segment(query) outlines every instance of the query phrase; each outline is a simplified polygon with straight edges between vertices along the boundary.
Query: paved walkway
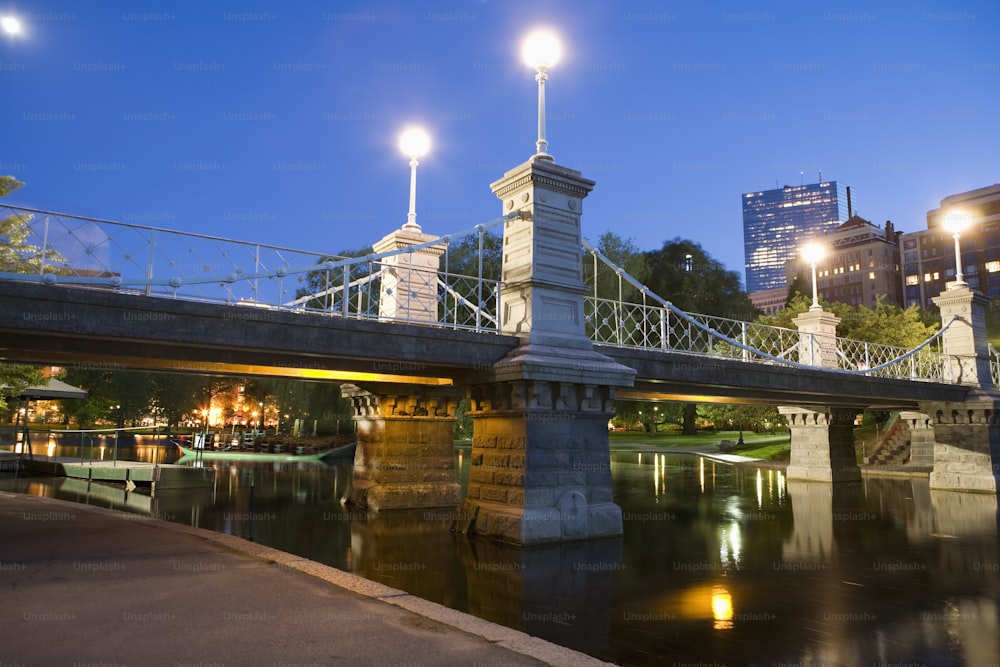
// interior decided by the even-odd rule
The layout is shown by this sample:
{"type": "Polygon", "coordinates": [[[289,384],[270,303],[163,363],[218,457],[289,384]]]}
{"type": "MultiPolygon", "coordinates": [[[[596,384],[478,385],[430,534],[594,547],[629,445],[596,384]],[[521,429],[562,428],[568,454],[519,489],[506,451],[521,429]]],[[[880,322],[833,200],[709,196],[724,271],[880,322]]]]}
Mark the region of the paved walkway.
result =
{"type": "Polygon", "coordinates": [[[607,665],[590,657],[327,566],[231,536],[118,511],[0,491],[0,664],[30,667],[35,665],[212,667],[231,666],[313,667],[324,665],[509,667],[551,665],[607,665]]]}

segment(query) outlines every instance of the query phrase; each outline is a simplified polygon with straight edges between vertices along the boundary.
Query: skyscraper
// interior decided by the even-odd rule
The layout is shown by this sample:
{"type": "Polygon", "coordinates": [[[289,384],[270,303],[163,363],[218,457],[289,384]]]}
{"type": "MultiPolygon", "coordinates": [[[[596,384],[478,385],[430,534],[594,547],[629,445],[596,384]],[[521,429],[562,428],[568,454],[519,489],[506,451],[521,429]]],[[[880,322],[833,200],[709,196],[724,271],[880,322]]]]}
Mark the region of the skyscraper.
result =
{"type": "Polygon", "coordinates": [[[851,217],[850,188],[835,181],[789,187],[742,194],[745,256],[746,288],[748,293],[784,287],[786,283],[785,263],[794,257],[804,240],[831,231],[851,217]]]}

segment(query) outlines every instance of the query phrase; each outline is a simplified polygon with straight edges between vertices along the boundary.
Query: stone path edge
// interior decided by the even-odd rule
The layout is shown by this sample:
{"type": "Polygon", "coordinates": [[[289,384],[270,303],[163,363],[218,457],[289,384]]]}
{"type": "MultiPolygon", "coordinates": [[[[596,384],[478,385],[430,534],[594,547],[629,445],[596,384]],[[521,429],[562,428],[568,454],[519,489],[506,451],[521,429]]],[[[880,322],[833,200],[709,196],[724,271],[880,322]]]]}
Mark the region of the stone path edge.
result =
{"type": "Polygon", "coordinates": [[[26,497],[43,504],[57,504],[72,508],[76,511],[101,514],[120,520],[185,534],[211,542],[230,551],[296,571],[376,601],[396,606],[455,629],[484,639],[516,653],[556,667],[615,667],[614,663],[602,661],[589,655],[445,606],[336,568],[242,538],[213,531],[113,509],[81,504],[57,499],[0,491],[0,496],[26,497]]]}

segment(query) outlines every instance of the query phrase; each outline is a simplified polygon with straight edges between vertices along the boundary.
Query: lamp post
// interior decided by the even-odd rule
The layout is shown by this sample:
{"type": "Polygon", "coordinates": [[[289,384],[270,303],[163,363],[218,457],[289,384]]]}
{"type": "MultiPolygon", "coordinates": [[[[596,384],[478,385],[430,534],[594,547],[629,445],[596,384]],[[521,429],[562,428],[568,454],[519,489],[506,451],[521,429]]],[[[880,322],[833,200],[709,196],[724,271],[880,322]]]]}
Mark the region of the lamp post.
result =
{"type": "Polygon", "coordinates": [[[817,264],[824,254],[824,249],[819,243],[810,243],[803,247],[802,252],[804,259],[811,265],[812,291],[812,304],[809,311],[818,311],[822,309],[818,301],[817,271],[816,270],[817,264]]]}
{"type": "Polygon", "coordinates": [[[430,138],[424,130],[418,127],[412,127],[405,130],[401,135],[399,141],[399,146],[402,152],[410,158],[409,163],[411,170],[409,201],[409,210],[406,223],[402,225],[404,229],[420,232],[421,228],[416,222],[415,202],[416,198],[416,169],[419,163],[418,159],[427,153],[430,147],[430,138]]]}
{"type": "Polygon", "coordinates": [[[548,143],[545,136],[545,82],[548,77],[548,69],[557,63],[561,54],[561,46],[556,34],[546,30],[537,30],[529,35],[522,44],[522,58],[525,63],[536,70],[535,80],[538,84],[538,134],[535,159],[555,160],[547,151],[548,143]]]}
{"type": "Polygon", "coordinates": [[[960,245],[960,235],[968,226],[971,220],[971,216],[967,213],[962,211],[953,211],[944,216],[944,225],[953,235],[955,246],[956,274],[956,279],[951,288],[953,289],[967,286],[962,269],[962,265],[960,245]]]}

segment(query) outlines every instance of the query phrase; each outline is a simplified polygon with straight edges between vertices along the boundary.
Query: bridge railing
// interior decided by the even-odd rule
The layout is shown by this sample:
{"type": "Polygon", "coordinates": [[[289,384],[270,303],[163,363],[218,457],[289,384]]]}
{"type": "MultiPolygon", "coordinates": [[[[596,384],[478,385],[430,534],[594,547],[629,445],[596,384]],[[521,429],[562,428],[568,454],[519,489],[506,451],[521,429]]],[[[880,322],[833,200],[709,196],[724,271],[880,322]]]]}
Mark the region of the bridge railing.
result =
{"type": "Polygon", "coordinates": [[[353,258],[279,247],[14,206],[0,206],[0,233],[4,242],[0,248],[0,279],[28,281],[79,288],[100,289],[147,296],[268,309],[283,309],[369,319],[382,319],[495,333],[499,329],[496,312],[500,291],[499,281],[488,279],[481,260],[486,231],[502,223],[503,218],[435,241],[398,250],[353,258]],[[392,264],[392,257],[418,251],[436,245],[442,254],[442,272],[422,272],[392,264]],[[474,241],[461,248],[461,257],[453,256],[454,243],[469,237],[474,241]],[[449,267],[471,267],[476,275],[462,275],[449,267]]]}
{"type": "Polygon", "coordinates": [[[588,335],[596,342],[618,346],[679,352],[799,367],[817,367],[813,361],[825,358],[819,351],[825,348],[833,350],[839,372],[880,377],[952,382],[948,375],[951,367],[943,353],[941,337],[947,326],[913,349],[803,332],[797,330],[683,311],[654,293],[585,241],[583,250],[592,256],[594,264],[592,275],[599,276],[598,262],[611,269],[607,273],[618,283],[609,291],[617,291],[619,299],[599,298],[596,281],[591,285],[592,295],[585,298],[585,316],[588,335]],[[627,293],[635,295],[641,303],[628,303],[622,296],[627,293]]]}

